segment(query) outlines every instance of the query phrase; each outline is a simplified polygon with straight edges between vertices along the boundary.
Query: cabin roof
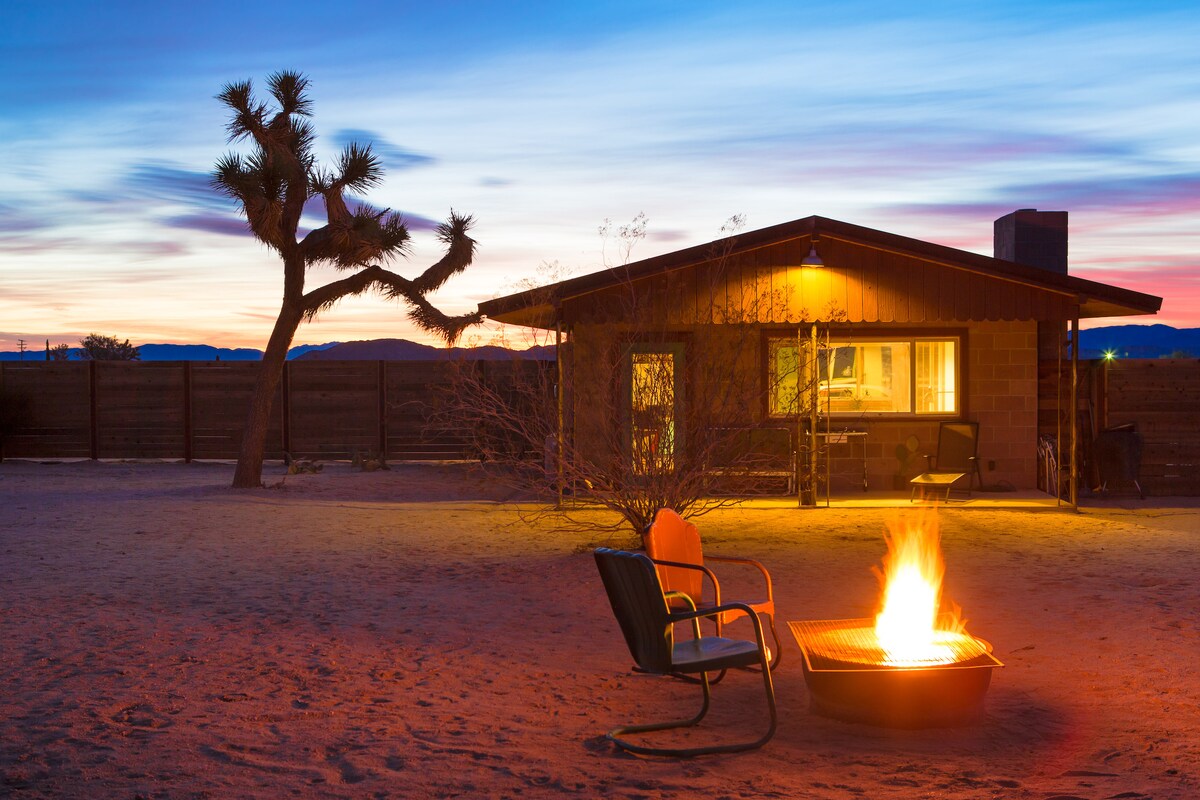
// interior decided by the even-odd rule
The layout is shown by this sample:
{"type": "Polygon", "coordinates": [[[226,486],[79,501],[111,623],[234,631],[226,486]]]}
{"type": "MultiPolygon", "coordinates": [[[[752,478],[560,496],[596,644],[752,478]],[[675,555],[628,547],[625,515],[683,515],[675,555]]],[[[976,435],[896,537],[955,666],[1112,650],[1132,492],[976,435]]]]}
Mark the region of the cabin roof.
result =
{"type": "MultiPolygon", "coordinates": [[[[770,247],[805,240],[816,243],[819,252],[823,240],[833,240],[923,262],[1074,298],[1080,319],[1153,314],[1160,310],[1162,298],[1036,267],[995,258],[818,216],[812,216],[718,240],[479,303],[479,311],[495,321],[533,327],[552,328],[563,303],[618,286],[673,272],[686,270],[723,258],[733,257],[770,247]]],[[[837,269],[835,262],[825,268],[837,269]]]]}

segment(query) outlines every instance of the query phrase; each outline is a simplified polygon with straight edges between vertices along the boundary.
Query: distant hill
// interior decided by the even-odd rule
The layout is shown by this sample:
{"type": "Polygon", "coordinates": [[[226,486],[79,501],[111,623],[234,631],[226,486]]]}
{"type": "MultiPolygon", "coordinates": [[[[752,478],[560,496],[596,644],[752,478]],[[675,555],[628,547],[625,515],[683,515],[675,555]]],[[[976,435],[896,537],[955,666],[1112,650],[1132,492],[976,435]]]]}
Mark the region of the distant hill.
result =
{"type": "MultiPolygon", "coordinates": [[[[250,348],[218,348],[210,345],[168,344],[151,344],[139,345],[140,361],[257,361],[262,359],[262,351],[250,348]]],[[[23,360],[19,351],[0,352],[0,361],[12,361],[21,360],[32,361],[45,360],[45,350],[32,349],[25,352],[23,360]]],[[[290,348],[288,358],[293,359],[306,353],[336,346],[337,342],[315,345],[301,345],[290,348]]],[[[71,348],[71,360],[78,360],[78,348],[71,348]]]]}
{"type": "Polygon", "coordinates": [[[259,350],[246,348],[229,349],[203,345],[153,344],[140,345],[139,351],[141,360],[146,361],[223,361],[252,361],[261,359],[262,354],[259,350]]]}
{"type": "MultiPolygon", "coordinates": [[[[1122,325],[1080,330],[1081,357],[1088,359],[1100,358],[1109,350],[1118,358],[1165,358],[1179,355],[1200,359],[1200,328],[1179,329],[1166,325],[1122,325]]],[[[378,339],[343,343],[331,342],[315,345],[297,345],[289,351],[289,359],[364,360],[436,360],[455,359],[500,360],[514,357],[514,351],[495,346],[445,348],[426,345],[402,339],[378,339]]],[[[207,345],[148,344],[140,346],[142,361],[260,361],[263,352],[248,348],[218,348],[207,345]]],[[[554,359],[554,346],[535,346],[515,353],[516,357],[537,360],[554,359]]],[[[44,350],[30,349],[23,356],[26,361],[44,360],[44,350]]],[[[19,351],[0,352],[0,361],[23,360],[19,351]]],[[[73,359],[78,357],[76,351],[72,351],[73,359]]]]}
{"type": "Polygon", "coordinates": [[[1184,357],[1200,357],[1200,328],[1177,329],[1167,325],[1156,324],[1152,325],[1125,325],[1104,327],[1080,331],[1080,354],[1082,358],[1102,358],[1108,350],[1119,358],[1166,358],[1178,354],[1184,357]]]}
{"type": "Polygon", "coordinates": [[[520,352],[497,346],[463,347],[437,347],[422,344],[403,339],[379,339],[341,343],[321,350],[314,350],[298,356],[296,360],[378,360],[401,361],[446,360],[506,360],[514,357],[531,360],[552,360],[554,356],[554,346],[534,346],[520,352]]]}

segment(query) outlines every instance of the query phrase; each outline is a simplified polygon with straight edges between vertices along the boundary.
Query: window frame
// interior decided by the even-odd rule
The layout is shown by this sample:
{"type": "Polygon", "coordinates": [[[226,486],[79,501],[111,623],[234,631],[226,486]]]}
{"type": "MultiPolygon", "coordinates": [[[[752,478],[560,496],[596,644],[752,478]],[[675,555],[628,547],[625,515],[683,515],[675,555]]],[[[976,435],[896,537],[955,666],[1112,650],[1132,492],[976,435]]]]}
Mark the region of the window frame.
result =
{"type": "MultiPolygon", "coordinates": [[[[916,372],[917,368],[916,343],[922,341],[956,341],[955,395],[957,408],[951,412],[901,412],[857,410],[827,412],[831,419],[863,418],[881,421],[900,420],[957,420],[969,418],[968,385],[969,339],[967,330],[962,328],[910,328],[876,329],[866,333],[833,326],[828,331],[829,348],[843,347],[872,342],[896,342],[907,343],[911,346],[909,370],[909,407],[916,409],[917,391],[916,372]]],[[[783,329],[764,329],[761,344],[761,378],[766,389],[763,393],[763,417],[768,420],[796,419],[797,413],[777,413],[772,411],[771,372],[771,340],[787,339],[795,343],[799,334],[799,328],[783,329]]],[[[817,414],[823,419],[827,414],[826,407],[820,407],[817,414]]]]}
{"type": "Polygon", "coordinates": [[[638,354],[667,355],[672,356],[673,384],[673,402],[672,461],[676,469],[687,445],[685,432],[679,423],[685,408],[686,396],[689,341],[684,337],[669,338],[640,338],[626,341],[621,355],[620,378],[620,391],[622,435],[622,451],[632,467],[634,458],[633,435],[633,356],[638,354]]]}

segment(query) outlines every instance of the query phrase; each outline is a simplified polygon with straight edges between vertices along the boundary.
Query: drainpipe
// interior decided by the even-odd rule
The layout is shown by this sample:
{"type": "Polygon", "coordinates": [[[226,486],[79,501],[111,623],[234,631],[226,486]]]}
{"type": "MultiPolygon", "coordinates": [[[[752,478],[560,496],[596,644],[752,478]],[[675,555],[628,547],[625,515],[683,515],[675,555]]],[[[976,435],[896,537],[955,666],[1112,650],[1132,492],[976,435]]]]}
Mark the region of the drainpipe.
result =
{"type": "Polygon", "coordinates": [[[811,381],[810,428],[810,455],[809,484],[811,488],[811,505],[815,507],[817,503],[817,487],[818,475],[817,458],[819,387],[820,382],[818,352],[818,324],[814,321],[811,326],[810,337],[811,381]]]}
{"type": "Polygon", "coordinates": [[[556,338],[556,371],[557,377],[556,386],[557,422],[556,443],[554,456],[556,469],[556,508],[562,508],[563,496],[564,466],[562,456],[564,445],[564,400],[565,394],[564,379],[564,370],[562,348],[562,322],[561,305],[556,310],[555,334],[556,338]]]}
{"type": "Polygon", "coordinates": [[[1078,509],[1078,479],[1079,475],[1078,462],[1079,454],[1078,431],[1078,364],[1079,342],[1079,323],[1078,310],[1076,310],[1071,322],[1071,372],[1070,441],[1071,452],[1070,469],[1070,503],[1073,508],[1078,509]]]}

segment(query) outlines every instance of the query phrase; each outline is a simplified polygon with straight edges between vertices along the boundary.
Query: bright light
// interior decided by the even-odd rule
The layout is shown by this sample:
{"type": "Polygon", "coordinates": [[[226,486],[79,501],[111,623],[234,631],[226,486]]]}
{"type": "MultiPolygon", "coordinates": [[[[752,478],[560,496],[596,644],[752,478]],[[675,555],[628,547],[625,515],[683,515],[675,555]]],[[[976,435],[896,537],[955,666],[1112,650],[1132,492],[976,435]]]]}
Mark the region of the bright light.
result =
{"type": "Polygon", "coordinates": [[[1116,352],[1113,350],[1104,350],[1103,353],[1103,359],[1106,361],[1111,361],[1115,360],[1116,356],[1116,352]]]}
{"type": "Polygon", "coordinates": [[[956,615],[939,623],[942,579],[944,571],[936,517],[923,515],[889,521],[888,551],[879,575],[883,584],[882,607],[876,618],[875,631],[877,640],[885,655],[884,663],[895,666],[910,666],[952,662],[954,657],[951,641],[962,638],[965,633],[956,615]]]}

